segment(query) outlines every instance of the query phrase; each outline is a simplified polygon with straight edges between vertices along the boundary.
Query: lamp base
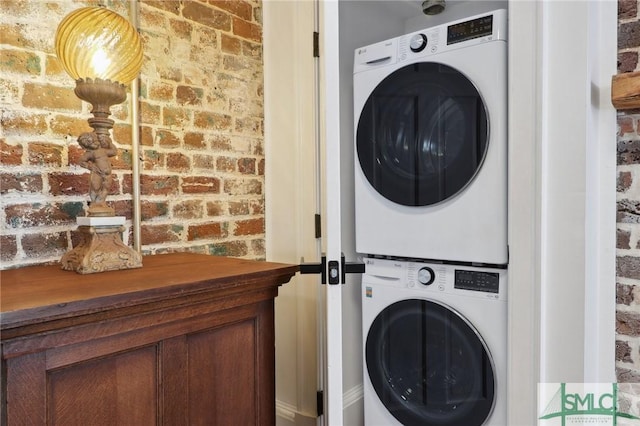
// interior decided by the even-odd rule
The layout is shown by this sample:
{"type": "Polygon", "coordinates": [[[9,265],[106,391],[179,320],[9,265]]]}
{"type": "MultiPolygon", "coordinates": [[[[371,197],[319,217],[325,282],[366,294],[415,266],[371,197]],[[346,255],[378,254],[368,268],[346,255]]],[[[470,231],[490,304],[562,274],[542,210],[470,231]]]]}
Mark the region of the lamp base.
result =
{"type": "Polygon", "coordinates": [[[76,272],[80,274],[87,274],[126,269],[130,269],[142,267],[142,259],[140,254],[122,242],[121,234],[124,230],[124,226],[102,225],[79,226],[78,230],[83,236],[83,241],[76,247],[64,254],[61,260],[62,269],[76,272]]]}

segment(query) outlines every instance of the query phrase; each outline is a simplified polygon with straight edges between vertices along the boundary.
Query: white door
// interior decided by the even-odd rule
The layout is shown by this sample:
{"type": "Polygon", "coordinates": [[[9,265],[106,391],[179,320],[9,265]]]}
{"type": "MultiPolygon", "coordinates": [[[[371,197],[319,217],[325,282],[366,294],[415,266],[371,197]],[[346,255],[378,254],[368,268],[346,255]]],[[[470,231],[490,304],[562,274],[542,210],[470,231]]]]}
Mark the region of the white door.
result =
{"type": "Polygon", "coordinates": [[[320,89],[320,131],[322,158],[322,193],[325,223],[324,241],[327,264],[327,283],[324,287],[325,293],[325,333],[326,339],[324,373],[324,393],[325,405],[323,425],[342,426],[343,420],[342,325],[341,207],[340,202],[341,177],[340,168],[340,111],[339,88],[339,37],[338,0],[321,0],[319,4],[320,89]]]}

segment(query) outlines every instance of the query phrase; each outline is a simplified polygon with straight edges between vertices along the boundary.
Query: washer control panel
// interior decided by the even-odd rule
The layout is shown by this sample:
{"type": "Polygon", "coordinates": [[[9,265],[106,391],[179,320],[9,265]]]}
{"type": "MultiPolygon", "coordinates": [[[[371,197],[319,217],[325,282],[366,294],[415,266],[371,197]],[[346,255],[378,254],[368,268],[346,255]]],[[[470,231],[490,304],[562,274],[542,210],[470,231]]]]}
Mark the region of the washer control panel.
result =
{"type": "Polygon", "coordinates": [[[499,274],[495,272],[487,272],[471,270],[455,269],[454,288],[459,289],[485,292],[492,293],[499,293],[499,274]]]}
{"type": "Polygon", "coordinates": [[[367,285],[375,285],[395,288],[399,290],[426,292],[433,292],[443,294],[450,294],[494,300],[506,300],[507,285],[506,287],[507,270],[494,268],[445,264],[412,260],[396,260],[380,258],[364,258],[367,270],[363,276],[363,283],[367,285]]]}

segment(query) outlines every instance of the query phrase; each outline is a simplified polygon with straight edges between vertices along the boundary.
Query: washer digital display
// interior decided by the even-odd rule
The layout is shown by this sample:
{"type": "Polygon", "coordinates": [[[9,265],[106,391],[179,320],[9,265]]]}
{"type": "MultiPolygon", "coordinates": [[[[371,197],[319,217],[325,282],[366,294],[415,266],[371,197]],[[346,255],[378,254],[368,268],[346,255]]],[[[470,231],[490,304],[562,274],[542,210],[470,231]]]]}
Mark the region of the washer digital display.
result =
{"type": "Polygon", "coordinates": [[[467,290],[487,292],[490,293],[499,293],[499,274],[494,272],[485,272],[465,270],[459,270],[455,269],[455,275],[454,288],[467,290]]]}

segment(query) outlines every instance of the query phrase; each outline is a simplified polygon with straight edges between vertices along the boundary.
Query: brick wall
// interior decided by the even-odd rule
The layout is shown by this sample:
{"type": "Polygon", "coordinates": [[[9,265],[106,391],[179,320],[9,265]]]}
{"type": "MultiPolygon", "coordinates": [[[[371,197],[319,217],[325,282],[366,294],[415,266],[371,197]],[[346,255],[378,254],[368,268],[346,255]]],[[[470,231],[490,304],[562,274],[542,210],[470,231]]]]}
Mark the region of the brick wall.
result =
{"type": "MultiPolygon", "coordinates": [[[[619,382],[640,382],[640,110],[618,112],[617,160],[618,164],[617,195],[617,307],[616,369],[619,382]]],[[[618,73],[639,71],[638,56],[640,49],[640,20],[637,0],[619,0],[618,55],[618,73]]]]}
{"type": "MultiPolygon", "coordinates": [[[[144,64],[140,75],[141,233],[142,248],[145,254],[186,250],[221,255],[252,258],[264,258],[264,186],[262,32],[260,0],[181,0],[163,1],[139,0],[139,27],[144,49],[144,64]]],[[[84,6],[102,4],[128,18],[129,2],[125,0],[91,1],[69,0],[2,0],[0,19],[0,91],[1,118],[0,135],[0,230],[0,260],[2,269],[57,261],[77,238],[75,220],[88,207],[88,171],[76,165],[82,151],[76,140],[79,134],[89,130],[90,105],[79,100],[73,93],[75,82],[63,71],[54,51],[53,41],[57,25],[68,12],[84,6]]],[[[114,181],[108,201],[118,214],[128,218],[124,241],[131,244],[132,189],[131,120],[128,102],[112,107],[114,141],[120,153],[112,162],[114,181]]]]}

